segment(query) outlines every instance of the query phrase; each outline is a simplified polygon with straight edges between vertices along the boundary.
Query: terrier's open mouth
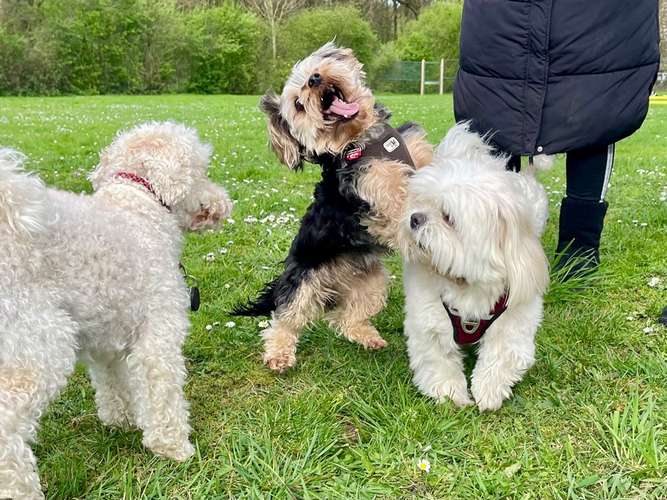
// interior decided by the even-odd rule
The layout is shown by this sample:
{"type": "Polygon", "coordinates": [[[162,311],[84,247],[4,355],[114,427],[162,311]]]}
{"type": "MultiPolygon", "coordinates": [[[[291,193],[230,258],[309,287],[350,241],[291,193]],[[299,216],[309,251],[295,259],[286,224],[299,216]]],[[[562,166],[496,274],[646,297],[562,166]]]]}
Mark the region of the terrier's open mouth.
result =
{"type": "Polygon", "coordinates": [[[332,85],[325,90],[320,97],[323,114],[330,116],[346,119],[354,117],[359,111],[359,104],[355,102],[346,102],[343,94],[336,86],[332,85]]]}

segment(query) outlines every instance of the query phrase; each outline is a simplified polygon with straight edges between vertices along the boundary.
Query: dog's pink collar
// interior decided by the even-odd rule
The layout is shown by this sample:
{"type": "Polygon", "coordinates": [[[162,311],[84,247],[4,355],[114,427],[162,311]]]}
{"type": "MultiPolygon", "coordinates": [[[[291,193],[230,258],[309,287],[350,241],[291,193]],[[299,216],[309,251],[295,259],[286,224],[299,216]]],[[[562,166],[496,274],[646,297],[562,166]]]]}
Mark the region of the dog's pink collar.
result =
{"type": "Polygon", "coordinates": [[[140,185],[144,187],[148,192],[152,194],[155,199],[164,207],[168,210],[171,211],[170,207],[168,206],[156,192],[153,187],[151,183],[145,178],[133,173],[124,171],[119,171],[113,177],[125,179],[140,185]]]}
{"type": "Polygon", "coordinates": [[[487,316],[477,320],[464,320],[457,309],[449,306],[443,301],[443,305],[452,323],[454,339],[457,344],[466,345],[474,344],[479,342],[488,329],[507,309],[508,293],[506,292],[497,301],[490,312],[487,316]]]}

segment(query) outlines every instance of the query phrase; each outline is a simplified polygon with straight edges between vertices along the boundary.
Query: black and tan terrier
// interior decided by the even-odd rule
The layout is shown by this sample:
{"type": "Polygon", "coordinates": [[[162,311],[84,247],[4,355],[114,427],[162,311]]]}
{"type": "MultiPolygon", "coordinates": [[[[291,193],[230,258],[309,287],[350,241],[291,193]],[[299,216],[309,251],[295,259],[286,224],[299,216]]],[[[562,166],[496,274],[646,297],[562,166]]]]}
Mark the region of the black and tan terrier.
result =
{"type": "Polygon", "coordinates": [[[315,188],[314,200],[303,217],[299,231],[291,246],[283,273],[268,285],[255,302],[236,311],[240,315],[271,315],[273,321],[262,333],[265,346],[264,361],[271,370],[282,371],[293,366],[300,333],[305,326],[323,316],[345,337],[370,349],[380,349],[387,344],[369,320],[383,309],[387,295],[387,275],[380,258],[390,248],[401,218],[407,178],[418,168],[430,163],[433,148],[426,142],[424,130],[412,122],[393,130],[388,124],[389,112],[376,104],[371,90],[365,86],[362,64],[355,58],[352,51],[328,43],[295,65],[280,96],[270,92],[261,99],[261,108],[268,116],[268,127],[272,147],[281,162],[293,169],[300,169],[305,161],[321,165],[322,179],[315,188]]]}

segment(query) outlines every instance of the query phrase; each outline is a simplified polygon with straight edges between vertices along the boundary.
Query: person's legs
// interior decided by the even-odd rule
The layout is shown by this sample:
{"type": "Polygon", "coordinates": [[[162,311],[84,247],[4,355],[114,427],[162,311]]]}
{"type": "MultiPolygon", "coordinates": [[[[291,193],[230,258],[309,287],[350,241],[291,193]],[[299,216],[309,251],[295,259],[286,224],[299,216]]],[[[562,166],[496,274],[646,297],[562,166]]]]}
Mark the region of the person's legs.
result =
{"type": "Polygon", "coordinates": [[[506,168],[508,170],[513,171],[518,173],[521,169],[521,156],[515,155],[511,155],[508,160],[506,168]]]}
{"type": "Polygon", "coordinates": [[[666,327],[667,327],[667,306],[665,307],[664,307],[660,317],[658,320],[659,323],[666,327]]]}
{"type": "Polygon", "coordinates": [[[613,166],[614,154],[614,144],[608,146],[592,147],[568,152],[566,163],[566,196],[562,201],[559,224],[559,236],[556,252],[558,259],[556,269],[567,268],[566,279],[579,274],[594,271],[599,263],[599,247],[603,224],[608,205],[605,198],[613,166]]]}

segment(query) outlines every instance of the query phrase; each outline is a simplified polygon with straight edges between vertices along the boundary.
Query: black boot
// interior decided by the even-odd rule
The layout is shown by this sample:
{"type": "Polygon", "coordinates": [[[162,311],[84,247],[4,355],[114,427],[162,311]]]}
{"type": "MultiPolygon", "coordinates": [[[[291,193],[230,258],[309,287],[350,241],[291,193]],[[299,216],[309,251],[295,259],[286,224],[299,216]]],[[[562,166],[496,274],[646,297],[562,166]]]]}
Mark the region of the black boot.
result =
{"type": "Polygon", "coordinates": [[[556,262],[555,267],[556,271],[564,269],[562,278],[564,281],[576,276],[580,276],[592,273],[596,270],[599,264],[599,245],[605,216],[608,206],[607,202],[590,201],[566,197],[562,201],[559,224],[559,237],[556,252],[556,262]]]}
{"type": "Polygon", "coordinates": [[[667,307],[665,307],[662,312],[662,314],[658,321],[660,323],[664,326],[667,327],[667,307]]]}

